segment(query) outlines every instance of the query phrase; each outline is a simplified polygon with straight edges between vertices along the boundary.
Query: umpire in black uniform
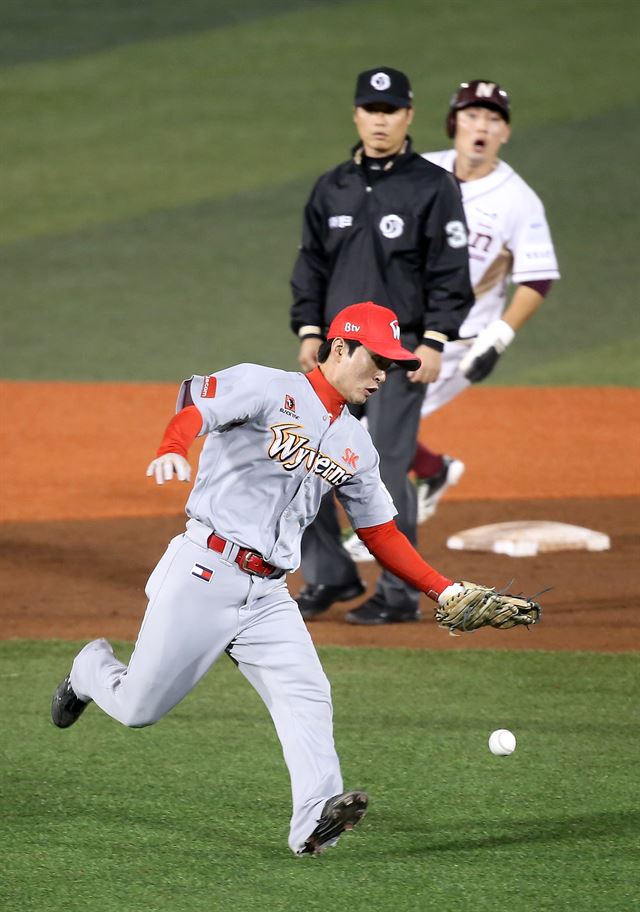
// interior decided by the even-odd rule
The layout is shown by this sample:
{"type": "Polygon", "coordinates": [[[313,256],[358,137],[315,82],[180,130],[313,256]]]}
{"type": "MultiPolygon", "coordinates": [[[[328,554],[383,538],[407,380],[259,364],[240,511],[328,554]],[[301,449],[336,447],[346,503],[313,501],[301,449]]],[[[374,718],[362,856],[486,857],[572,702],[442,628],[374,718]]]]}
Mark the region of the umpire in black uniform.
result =
{"type": "MultiPolygon", "coordinates": [[[[380,457],[380,473],[398,511],[397,524],[414,545],[416,541],[416,494],[408,475],[414,457],[425,385],[439,375],[444,341],[454,339],[473,302],[468,265],[466,223],[458,187],[452,175],[413,152],[408,131],[413,118],[412,93],[406,74],[386,66],[362,72],[357,79],[353,117],[360,139],[350,159],[318,178],[304,211],[303,237],[291,279],[294,302],[291,311],[291,327],[301,341],[299,361],[305,372],[312,369],[327,326],[338,312],[352,303],[371,300],[396,312],[403,345],[419,354],[423,367],[410,373],[396,366],[388,370],[386,383],[366,405],[368,428],[380,457]]],[[[302,569],[306,584],[297,598],[302,615],[308,620],[326,610],[333,602],[351,600],[366,591],[353,561],[341,546],[340,528],[332,495],[325,497],[319,514],[302,539],[302,569]]],[[[419,593],[385,570],[372,597],[346,615],[351,623],[374,624],[419,620],[419,593]]]]}

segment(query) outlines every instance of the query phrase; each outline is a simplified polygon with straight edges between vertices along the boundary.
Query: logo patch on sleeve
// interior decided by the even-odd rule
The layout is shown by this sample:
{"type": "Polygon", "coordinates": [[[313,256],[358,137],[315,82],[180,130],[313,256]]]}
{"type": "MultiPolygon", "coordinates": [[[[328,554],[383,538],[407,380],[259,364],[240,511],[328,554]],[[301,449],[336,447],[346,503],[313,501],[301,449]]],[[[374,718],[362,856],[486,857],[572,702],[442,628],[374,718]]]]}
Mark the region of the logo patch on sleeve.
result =
{"type": "Polygon", "coordinates": [[[209,375],[204,378],[201,394],[201,398],[214,398],[216,394],[217,383],[217,379],[214,375],[209,375]]]}
{"type": "Polygon", "coordinates": [[[195,563],[192,568],[191,573],[194,576],[206,582],[210,582],[214,575],[215,571],[202,565],[195,563]]]}
{"type": "Polygon", "coordinates": [[[342,460],[352,469],[357,469],[357,463],[360,456],[349,448],[346,448],[344,455],[342,456],[342,460]]]}

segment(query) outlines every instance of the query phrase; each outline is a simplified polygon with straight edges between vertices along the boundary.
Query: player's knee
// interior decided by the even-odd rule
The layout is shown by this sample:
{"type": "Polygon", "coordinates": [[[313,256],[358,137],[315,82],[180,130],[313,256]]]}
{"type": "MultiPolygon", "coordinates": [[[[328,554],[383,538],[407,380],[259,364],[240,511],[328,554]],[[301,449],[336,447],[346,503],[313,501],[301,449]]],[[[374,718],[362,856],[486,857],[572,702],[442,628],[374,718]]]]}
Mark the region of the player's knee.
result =
{"type": "Polygon", "coordinates": [[[309,679],[305,684],[305,691],[314,701],[320,704],[324,704],[330,708],[332,705],[331,684],[326,676],[323,672],[322,674],[309,679]]]}
{"type": "Polygon", "coordinates": [[[130,704],[121,711],[120,718],[121,723],[127,727],[136,729],[150,726],[157,722],[160,716],[154,712],[152,707],[138,704],[134,702],[130,704]]]}
{"type": "Polygon", "coordinates": [[[153,725],[158,719],[148,718],[143,715],[143,716],[127,718],[124,722],[127,728],[140,729],[153,725]]]}
{"type": "Polygon", "coordinates": [[[139,729],[147,727],[155,723],[157,720],[149,718],[143,714],[125,714],[120,720],[122,724],[131,729],[139,729]]]}

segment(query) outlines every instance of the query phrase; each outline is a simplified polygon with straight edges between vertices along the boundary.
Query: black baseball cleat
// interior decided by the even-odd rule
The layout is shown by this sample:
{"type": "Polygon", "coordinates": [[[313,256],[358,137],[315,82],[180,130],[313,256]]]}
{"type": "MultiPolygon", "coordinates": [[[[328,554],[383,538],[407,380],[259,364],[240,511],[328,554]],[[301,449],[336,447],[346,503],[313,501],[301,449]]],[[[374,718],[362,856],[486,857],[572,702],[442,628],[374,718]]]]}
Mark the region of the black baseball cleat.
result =
{"type": "Polygon", "coordinates": [[[327,800],[324,806],[322,814],[315,829],[305,842],[304,846],[298,854],[319,855],[344,832],[352,829],[362,819],[366,812],[368,803],[368,795],[362,790],[352,790],[335,796],[327,800]]]}
{"type": "Polygon", "coordinates": [[[334,602],[347,601],[359,597],[367,590],[361,579],[357,579],[349,584],[339,586],[318,584],[306,584],[297,597],[297,601],[302,617],[306,620],[314,617],[326,611],[334,602]]]}
{"type": "Polygon", "coordinates": [[[74,724],[85,709],[90,701],[86,702],[79,699],[72,688],[69,674],[57,688],[53,696],[51,707],[51,717],[54,724],[60,728],[67,728],[74,724]]]}
{"type": "Polygon", "coordinates": [[[409,602],[401,607],[390,607],[381,595],[376,594],[356,608],[346,613],[346,621],[353,624],[368,625],[379,625],[392,623],[415,622],[420,620],[422,616],[419,607],[409,602]]]}

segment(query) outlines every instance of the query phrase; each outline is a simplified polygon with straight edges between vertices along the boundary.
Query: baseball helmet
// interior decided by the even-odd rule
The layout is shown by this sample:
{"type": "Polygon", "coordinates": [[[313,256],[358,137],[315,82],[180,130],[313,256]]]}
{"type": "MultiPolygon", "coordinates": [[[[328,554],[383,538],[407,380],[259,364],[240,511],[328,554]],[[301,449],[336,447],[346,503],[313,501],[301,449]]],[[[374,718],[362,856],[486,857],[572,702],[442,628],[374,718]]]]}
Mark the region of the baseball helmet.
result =
{"type": "Polygon", "coordinates": [[[446,120],[446,132],[449,138],[454,138],[455,131],[456,112],[470,106],[477,106],[486,107],[497,111],[508,124],[510,120],[510,100],[507,92],[496,83],[486,80],[473,80],[469,82],[462,82],[451,99],[446,120]]]}

